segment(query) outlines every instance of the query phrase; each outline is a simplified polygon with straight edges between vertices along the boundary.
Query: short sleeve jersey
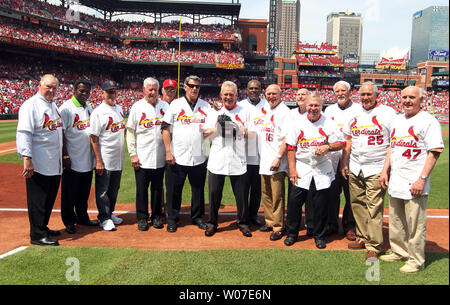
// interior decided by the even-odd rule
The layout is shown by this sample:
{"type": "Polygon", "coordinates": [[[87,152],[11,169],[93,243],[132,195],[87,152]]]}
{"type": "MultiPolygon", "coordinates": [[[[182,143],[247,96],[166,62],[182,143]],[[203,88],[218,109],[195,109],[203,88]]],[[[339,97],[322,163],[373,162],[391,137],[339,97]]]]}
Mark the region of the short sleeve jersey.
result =
{"type": "Polygon", "coordinates": [[[369,177],[373,175],[381,173],[385,162],[386,155],[390,145],[391,124],[396,116],[395,110],[389,106],[380,105],[368,111],[362,109],[362,111],[347,123],[344,127],[343,131],[346,136],[351,136],[352,140],[349,169],[357,177],[362,170],[364,177],[369,177]]]}
{"type": "Polygon", "coordinates": [[[124,131],[125,129],[125,122],[122,108],[118,105],[111,106],[103,103],[96,107],[91,115],[91,125],[89,129],[89,134],[94,135],[99,137],[99,142],[102,159],[106,170],[113,171],[121,171],[123,168],[125,149],[124,151],[125,143],[124,131]]]}
{"type": "Polygon", "coordinates": [[[63,103],[59,109],[64,125],[64,135],[65,133],[67,151],[70,157],[72,170],[82,173],[92,171],[93,167],[94,157],[92,152],[88,130],[90,126],[90,115],[92,114],[93,110],[91,106],[87,104],[85,108],[81,106],[78,102],[74,102],[72,98],[63,103]]]}
{"type": "Polygon", "coordinates": [[[171,148],[177,164],[185,166],[195,166],[204,163],[207,157],[206,153],[205,140],[203,136],[203,130],[206,119],[211,109],[210,104],[201,99],[198,99],[193,110],[187,101],[186,96],[173,101],[167,109],[167,111],[164,116],[163,121],[172,126],[172,135],[171,148]]]}
{"type": "MultiPolygon", "coordinates": [[[[422,111],[407,120],[404,114],[398,115],[392,125],[391,142],[391,171],[389,187],[389,194],[393,197],[408,200],[413,199],[410,190],[413,183],[419,179],[427,158],[428,152],[433,149],[442,149],[444,146],[441,127],[437,119],[426,112],[422,111]]],[[[430,188],[430,178],[428,177],[423,191],[423,195],[428,195],[430,188]]]]}

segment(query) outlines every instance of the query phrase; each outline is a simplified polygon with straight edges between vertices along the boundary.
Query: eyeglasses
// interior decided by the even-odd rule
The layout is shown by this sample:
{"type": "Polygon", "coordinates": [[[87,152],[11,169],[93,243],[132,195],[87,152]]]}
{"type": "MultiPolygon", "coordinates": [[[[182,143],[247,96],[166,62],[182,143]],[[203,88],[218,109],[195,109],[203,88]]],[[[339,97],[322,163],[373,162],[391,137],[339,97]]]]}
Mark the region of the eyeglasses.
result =
{"type": "Polygon", "coordinates": [[[195,88],[196,89],[200,89],[200,85],[191,84],[187,83],[189,84],[186,84],[189,88],[194,89],[195,88]]]}

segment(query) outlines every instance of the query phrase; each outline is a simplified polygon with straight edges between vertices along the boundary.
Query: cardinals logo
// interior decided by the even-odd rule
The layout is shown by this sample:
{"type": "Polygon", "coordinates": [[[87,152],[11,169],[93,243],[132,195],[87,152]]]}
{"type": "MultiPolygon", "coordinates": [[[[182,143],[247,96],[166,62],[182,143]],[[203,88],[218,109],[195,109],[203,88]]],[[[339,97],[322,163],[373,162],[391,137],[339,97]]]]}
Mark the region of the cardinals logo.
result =
{"type": "Polygon", "coordinates": [[[199,107],[198,111],[203,115],[206,117],[207,117],[207,114],[199,107]]]}
{"type": "Polygon", "coordinates": [[[80,118],[78,114],[76,114],[74,119],[73,126],[71,127],[76,128],[79,130],[83,130],[87,129],[90,125],[90,119],[89,119],[82,121],[81,122],[80,118]]]}
{"type": "Polygon", "coordinates": [[[184,109],[182,109],[177,118],[177,120],[181,120],[185,118],[185,113],[184,109]]]}
{"type": "Polygon", "coordinates": [[[298,138],[297,142],[299,142],[297,143],[301,142],[304,137],[304,133],[303,130],[302,130],[299,135],[298,138]]]}
{"type": "Polygon", "coordinates": [[[391,134],[391,140],[395,140],[395,130],[396,132],[395,128],[394,128],[391,134]]]}
{"type": "Polygon", "coordinates": [[[357,120],[356,117],[350,126],[351,131],[356,125],[357,124],[357,120]]]}
{"type": "Polygon", "coordinates": [[[379,123],[375,115],[372,119],[372,122],[381,130],[383,130],[383,128],[379,123]]]}
{"type": "Polygon", "coordinates": [[[244,126],[244,122],[242,121],[238,115],[237,113],[235,117],[235,118],[238,123],[239,121],[239,123],[243,125],[241,126],[244,126]]]}
{"type": "Polygon", "coordinates": [[[267,111],[263,108],[262,107],[261,111],[265,116],[267,113],[267,111]]]}
{"type": "Polygon", "coordinates": [[[48,128],[49,131],[55,131],[57,128],[62,127],[63,127],[62,121],[59,120],[61,119],[60,117],[55,120],[51,120],[49,116],[46,114],[44,114],[44,120],[43,129],[48,128]]]}
{"type": "Polygon", "coordinates": [[[162,108],[160,109],[160,113],[163,117],[165,114],[165,113],[162,108]]]}
{"type": "Polygon", "coordinates": [[[106,130],[109,130],[114,133],[119,132],[120,130],[125,128],[125,125],[123,120],[117,123],[114,123],[114,121],[112,117],[109,117],[108,126],[107,124],[106,130]]]}
{"type": "Polygon", "coordinates": [[[419,138],[415,135],[414,130],[412,125],[408,130],[408,133],[414,138],[416,142],[419,141],[419,138]]]}
{"type": "Polygon", "coordinates": [[[321,127],[320,129],[319,127],[319,131],[320,135],[321,135],[326,138],[328,138],[328,136],[321,127]]]}

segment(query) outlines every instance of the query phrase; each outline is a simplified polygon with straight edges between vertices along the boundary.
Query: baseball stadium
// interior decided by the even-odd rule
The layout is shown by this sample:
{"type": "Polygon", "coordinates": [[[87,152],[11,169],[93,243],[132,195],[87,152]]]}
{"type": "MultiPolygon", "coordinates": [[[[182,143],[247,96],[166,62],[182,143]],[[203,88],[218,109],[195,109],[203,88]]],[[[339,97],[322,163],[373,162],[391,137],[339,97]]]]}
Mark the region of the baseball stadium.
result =
{"type": "MultiPolygon", "coordinates": [[[[80,0],[75,2],[90,10],[76,11],[71,8],[72,1],[63,0],[56,4],[38,0],[13,1],[0,0],[0,207],[0,285],[152,285],[150,292],[162,293],[172,302],[201,304],[207,301],[200,291],[214,291],[208,302],[261,303],[268,304],[284,296],[292,285],[449,285],[449,195],[448,58],[446,64],[447,73],[433,74],[425,82],[420,73],[411,72],[404,81],[405,72],[392,72],[392,63],[383,62],[389,69],[363,70],[350,58],[338,58],[337,47],[327,43],[299,42],[289,59],[278,57],[272,49],[274,20],[240,19],[241,3],[237,1],[220,2],[188,1],[80,0]],[[142,83],[148,76],[158,80],[161,85],[168,79],[176,81],[177,99],[185,95],[183,84],[187,76],[196,75],[201,79],[200,98],[213,106],[221,102],[221,85],[228,80],[237,85],[237,101],[247,99],[247,84],[252,80],[259,80],[263,91],[273,84],[278,84],[281,89],[281,101],[290,108],[296,108],[297,90],[305,88],[320,96],[325,108],[336,103],[333,87],[337,81],[347,81],[351,86],[350,99],[359,105],[359,88],[370,79],[378,84],[378,103],[391,107],[398,113],[402,112],[401,91],[410,85],[423,85],[425,102],[421,108],[439,120],[445,149],[440,155],[430,177],[431,187],[426,207],[426,262],[423,270],[414,274],[404,274],[398,271],[403,262],[365,261],[365,251],[350,250],[343,226],[326,237],[326,249],[317,249],[314,238],[309,235],[303,216],[297,242],[288,248],[281,240],[269,240],[270,233],[261,231],[257,225],[250,224],[251,238],[240,234],[234,190],[229,179],[225,180],[219,211],[217,233],[209,237],[191,221],[191,184],[189,179],[184,185],[177,229],[175,233],[167,231],[167,218],[163,218],[163,229],[152,227],[144,231],[139,230],[136,212],[136,179],[127,146],[114,215],[124,220],[113,233],[98,226],[77,226],[74,235],[68,232],[61,218],[61,190],[57,194],[48,224],[49,229],[59,231],[57,238],[60,247],[43,247],[30,244],[30,224],[27,202],[27,188],[23,174],[24,162],[18,155],[16,139],[20,106],[39,91],[41,76],[52,74],[60,81],[53,102],[59,107],[73,96],[74,84],[79,79],[89,80],[92,88],[88,102],[94,109],[103,103],[103,83],[112,80],[117,86],[116,104],[120,107],[126,120],[135,102],[144,98],[142,83]],[[143,17],[138,21],[130,21],[129,15],[143,17]]],[[[389,252],[389,196],[386,191],[382,220],[383,252],[389,252]]],[[[98,214],[94,178],[86,209],[90,219],[95,220],[98,214]]],[[[209,185],[207,176],[204,189],[205,207],[203,218],[207,221],[209,208],[209,185]]],[[[259,220],[264,223],[265,215],[262,203],[257,214],[259,220]]],[[[342,193],[339,215],[343,216],[345,199],[342,193]]],[[[289,176],[285,181],[285,195],[289,192],[289,176]]],[[[272,3],[269,10],[276,10],[276,5],[272,3]]]]}

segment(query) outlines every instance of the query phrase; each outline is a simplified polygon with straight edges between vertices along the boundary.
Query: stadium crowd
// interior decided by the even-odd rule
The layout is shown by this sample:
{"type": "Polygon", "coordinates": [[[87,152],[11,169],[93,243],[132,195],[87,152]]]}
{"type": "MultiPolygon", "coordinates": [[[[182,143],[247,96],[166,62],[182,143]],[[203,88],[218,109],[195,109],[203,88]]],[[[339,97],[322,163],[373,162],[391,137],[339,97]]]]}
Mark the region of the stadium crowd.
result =
{"type": "MultiPolygon", "coordinates": [[[[123,38],[154,38],[175,39],[179,37],[179,22],[165,23],[134,22],[121,20],[113,21],[104,20],[81,12],[77,12],[77,17],[67,18],[67,14],[74,14],[66,8],[37,0],[20,1],[4,0],[0,0],[0,6],[21,12],[49,19],[76,26],[90,31],[94,30],[100,32],[106,33],[123,38]]],[[[241,36],[237,27],[229,25],[216,24],[212,25],[189,24],[185,23],[182,26],[181,38],[186,39],[196,39],[223,40],[236,42],[241,40],[241,36]]]]}
{"type": "MultiPolygon", "coordinates": [[[[134,62],[151,62],[176,63],[178,60],[178,53],[176,49],[170,47],[152,46],[147,44],[127,45],[118,45],[102,40],[89,37],[85,35],[79,35],[71,34],[62,31],[17,23],[13,23],[9,20],[5,18],[0,18],[0,36],[13,38],[19,40],[54,46],[66,49],[75,50],[108,57],[123,61],[134,62]]],[[[233,65],[244,65],[244,58],[240,52],[229,50],[218,50],[216,51],[206,47],[202,51],[199,46],[195,49],[187,47],[183,47],[181,54],[181,61],[184,63],[213,64],[233,65]]]]}

